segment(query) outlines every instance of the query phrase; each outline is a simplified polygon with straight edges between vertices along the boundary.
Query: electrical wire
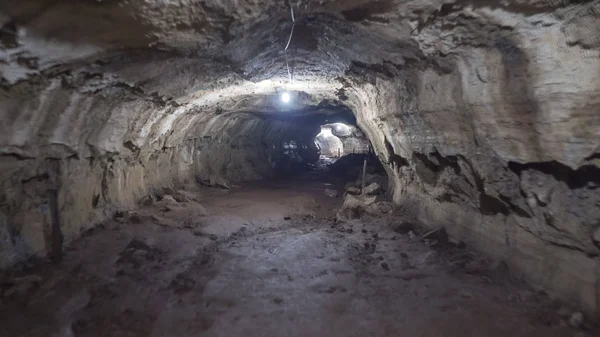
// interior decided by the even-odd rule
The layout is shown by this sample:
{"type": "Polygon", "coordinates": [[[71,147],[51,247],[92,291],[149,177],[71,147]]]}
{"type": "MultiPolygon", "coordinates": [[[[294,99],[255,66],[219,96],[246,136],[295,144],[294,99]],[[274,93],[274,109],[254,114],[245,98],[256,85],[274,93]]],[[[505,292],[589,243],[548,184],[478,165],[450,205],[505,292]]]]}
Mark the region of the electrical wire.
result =
{"type": "Polygon", "coordinates": [[[293,7],[289,2],[290,8],[292,23],[292,25],[289,37],[286,45],[284,51],[285,58],[288,75],[290,84],[292,84],[293,83],[292,74],[290,70],[287,53],[293,34],[295,25],[295,19],[293,7]]]}

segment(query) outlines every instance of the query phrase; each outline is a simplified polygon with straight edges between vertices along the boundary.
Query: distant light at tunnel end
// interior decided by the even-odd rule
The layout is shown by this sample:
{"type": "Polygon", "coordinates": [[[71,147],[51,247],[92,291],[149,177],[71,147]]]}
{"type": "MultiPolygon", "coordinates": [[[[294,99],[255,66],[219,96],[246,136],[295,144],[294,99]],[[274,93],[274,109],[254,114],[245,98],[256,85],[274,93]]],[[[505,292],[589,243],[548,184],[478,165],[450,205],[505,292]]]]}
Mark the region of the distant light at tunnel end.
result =
{"type": "Polygon", "coordinates": [[[290,100],[290,94],[287,92],[283,92],[281,95],[281,101],[284,103],[288,103],[290,100]]]}

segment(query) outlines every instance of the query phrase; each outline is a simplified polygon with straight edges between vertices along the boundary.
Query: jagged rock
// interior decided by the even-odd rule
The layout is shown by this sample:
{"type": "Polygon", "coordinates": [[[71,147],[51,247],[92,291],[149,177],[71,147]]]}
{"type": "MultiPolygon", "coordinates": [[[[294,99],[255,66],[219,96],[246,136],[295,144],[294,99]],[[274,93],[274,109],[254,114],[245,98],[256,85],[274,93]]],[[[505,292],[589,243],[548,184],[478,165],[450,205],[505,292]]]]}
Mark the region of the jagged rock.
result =
{"type": "Polygon", "coordinates": [[[387,214],[393,211],[394,207],[392,203],[387,201],[379,201],[375,203],[368,206],[367,211],[369,214],[374,215],[382,215],[387,214]]]}
{"type": "Polygon", "coordinates": [[[343,207],[348,208],[365,208],[370,205],[374,204],[376,201],[376,196],[364,196],[360,195],[356,196],[352,195],[347,195],[344,201],[343,207]]]}
{"type": "Polygon", "coordinates": [[[360,188],[354,187],[350,187],[346,189],[346,191],[347,193],[353,195],[359,195],[361,193],[360,188]]]}
{"type": "Polygon", "coordinates": [[[356,195],[346,194],[344,201],[344,203],[340,209],[337,214],[337,219],[355,219],[359,217],[368,210],[368,207],[376,203],[376,196],[356,195]]]}
{"type": "Polygon", "coordinates": [[[379,184],[377,183],[371,183],[370,185],[366,186],[363,192],[367,195],[377,195],[382,193],[383,191],[379,184]]]}

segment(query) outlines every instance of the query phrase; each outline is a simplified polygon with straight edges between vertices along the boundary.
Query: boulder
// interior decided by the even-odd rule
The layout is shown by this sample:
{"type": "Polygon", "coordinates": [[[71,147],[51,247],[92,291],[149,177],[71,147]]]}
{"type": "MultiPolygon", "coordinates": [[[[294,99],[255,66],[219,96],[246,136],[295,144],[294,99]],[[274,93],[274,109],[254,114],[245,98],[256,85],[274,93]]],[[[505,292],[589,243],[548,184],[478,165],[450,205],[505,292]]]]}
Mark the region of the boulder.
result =
{"type": "Polygon", "coordinates": [[[351,195],[357,195],[361,194],[361,192],[359,188],[355,187],[350,187],[346,189],[346,193],[350,194],[351,195]]]}
{"type": "Polygon", "coordinates": [[[377,195],[382,193],[384,191],[378,183],[371,183],[370,185],[366,186],[363,192],[367,195],[377,195]]]}
{"type": "Polygon", "coordinates": [[[360,215],[366,212],[370,206],[376,203],[377,196],[354,195],[350,194],[346,194],[344,202],[337,215],[338,219],[354,219],[360,217],[360,215]]]}
{"type": "Polygon", "coordinates": [[[375,203],[377,199],[376,196],[366,196],[356,195],[358,196],[351,195],[347,195],[344,201],[344,203],[342,207],[349,208],[353,208],[362,207],[364,208],[375,203]]]}
{"type": "Polygon", "coordinates": [[[377,202],[372,204],[367,207],[367,212],[370,214],[374,215],[378,215],[387,214],[393,211],[393,207],[394,207],[392,203],[387,201],[379,201],[377,202]]]}

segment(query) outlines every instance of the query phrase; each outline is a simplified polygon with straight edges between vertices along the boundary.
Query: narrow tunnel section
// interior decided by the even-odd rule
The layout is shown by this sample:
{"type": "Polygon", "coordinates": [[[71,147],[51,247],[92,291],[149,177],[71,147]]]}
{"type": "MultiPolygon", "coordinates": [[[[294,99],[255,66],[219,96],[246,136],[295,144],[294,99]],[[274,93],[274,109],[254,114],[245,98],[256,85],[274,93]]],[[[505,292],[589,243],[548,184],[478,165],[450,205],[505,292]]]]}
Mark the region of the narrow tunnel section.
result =
{"type": "Polygon", "coordinates": [[[315,139],[315,142],[320,150],[320,154],[328,158],[339,158],[345,155],[352,154],[361,154],[369,153],[371,147],[370,142],[362,131],[356,126],[339,122],[321,125],[320,132],[315,139]]]}

